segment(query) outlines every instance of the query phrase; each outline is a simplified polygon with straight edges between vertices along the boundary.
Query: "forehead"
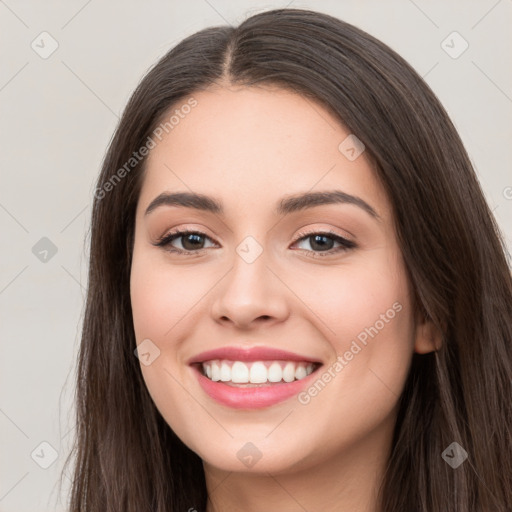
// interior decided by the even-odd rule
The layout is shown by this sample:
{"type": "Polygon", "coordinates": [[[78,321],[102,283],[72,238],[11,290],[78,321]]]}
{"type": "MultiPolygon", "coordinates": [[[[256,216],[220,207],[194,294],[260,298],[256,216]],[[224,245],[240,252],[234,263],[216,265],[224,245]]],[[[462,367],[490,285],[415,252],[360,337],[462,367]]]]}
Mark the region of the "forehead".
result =
{"type": "Polygon", "coordinates": [[[215,86],[191,95],[195,102],[194,108],[184,108],[191,98],[185,98],[170,109],[164,121],[174,114],[172,128],[168,127],[149,154],[139,203],[142,208],[163,191],[191,191],[219,197],[235,212],[255,201],[270,208],[284,195],[309,191],[335,189],[363,197],[384,213],[389,208],[370,162],[364,152],[354,160],[349,159],[343,151],[352,136],[334,115],[317,103],[296,93],[281,89],[265,87],[229,87],[215,86]]]}

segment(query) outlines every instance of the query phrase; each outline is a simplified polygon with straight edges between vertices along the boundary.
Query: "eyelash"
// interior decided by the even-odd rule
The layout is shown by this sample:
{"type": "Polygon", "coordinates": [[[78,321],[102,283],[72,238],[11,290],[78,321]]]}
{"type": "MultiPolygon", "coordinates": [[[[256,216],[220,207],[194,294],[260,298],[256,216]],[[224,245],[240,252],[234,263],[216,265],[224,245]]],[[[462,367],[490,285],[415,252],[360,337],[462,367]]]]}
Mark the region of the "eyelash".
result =
{"type": "MultiPolygon", "coordinates": [[[[303,249],[307,254],[317,258],[321,258],[352,249],[358,247],[355,243],[345,238],[330,232],[314,231],[304,232],[299,234],[297,239],[293,242],[294,244],[304,239],[306,239],[314,235],[319,235],[328,237],[340,243],[342,247],[339,247],[320,252],[303,249]]],[[[184,255],[188,257],[201,255],[207,248],[203,248],[195,250],[183,250],[170,246],[171,242],[186,235],[197,235],[211,238],[207,235],[199,231],[187,230],[177,230],[161,237],[157,241],[154,245],[160,247],[170,247],[165,250],[174,253],[184,255]]]]}

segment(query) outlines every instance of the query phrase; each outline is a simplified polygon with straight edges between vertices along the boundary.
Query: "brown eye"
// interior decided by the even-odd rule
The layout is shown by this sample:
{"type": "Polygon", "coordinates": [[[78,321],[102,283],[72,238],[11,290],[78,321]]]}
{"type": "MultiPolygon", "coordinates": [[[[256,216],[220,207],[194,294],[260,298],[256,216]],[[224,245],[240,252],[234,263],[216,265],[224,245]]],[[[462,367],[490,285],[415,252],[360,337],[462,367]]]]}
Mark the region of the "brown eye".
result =
{"type": "Polygon", "coordinates": [[[175,231],[161,238],[155,245],[160,247],[164,247],[171,252],[186,253],[191,253],[201,251],[205,249],[204,244],[206,239],[209,240],[211,239],[204,233],[197,231],[175,231]],[[181,247],[177,247],[172,244],[176,240],[180,241],[181,247]]]}
{"type": "Polygon", "coordinates": [[[331,233],[317,232],[313,232],[299,238],[296,243],[304,241],[308,241],[311,248],[311,250],[305,249],[308,254],[321,257],[348,250],[356,247],[355,243],[343,237],[331,233]],[[336,243],[340,245],[337,247],[333,247],[336,243]]]}

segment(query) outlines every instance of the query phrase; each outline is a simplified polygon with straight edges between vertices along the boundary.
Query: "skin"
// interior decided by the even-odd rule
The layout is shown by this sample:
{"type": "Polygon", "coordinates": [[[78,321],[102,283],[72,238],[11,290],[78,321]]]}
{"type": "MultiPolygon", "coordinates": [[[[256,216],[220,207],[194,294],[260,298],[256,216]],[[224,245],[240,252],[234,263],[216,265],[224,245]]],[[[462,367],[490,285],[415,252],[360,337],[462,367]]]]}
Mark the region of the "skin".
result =
{"type": "MultiPolygon", "coordinates": [[[[137,209],[131,283],[132,310],[137,344],[148,338],[161,353],[150,365],[140,365],[149,393],[163,417],[184,443],[202,458],[210,497],[208,511],[341,511],[377,511],[376,495],[390,448],[399,395],[404,386],[413,352],[426,353],[438,348],[439,337],[430,323],[413,312],[410,287],[394,229],[392,207],[365,153],[351,162],[337,147],[351,133],[325,108],[292,92],[270,87],[234,87],[223,83],[193,95],[198,103],[150,152],[137,209]],[[305,405],[295,397],[262,410],[237,410],[218,404],[204,393],[186,360],[205,350],[227,346],[269,346],[311,356],[324,362],[321,374],[346,352],[360,333],[372,325],[397,302],[402,309],[305,405]],[[354,204],[329,204],[279,217],[272,212],[279,199],[297,193],[335,189],[360,197],[376,210],[379,221],[354,204]],[[148,204],[161,192],[204,193],[223,201],[224,216],[184,207],[162,206],[144,216],[148,204]],[[206,234],[195,247],[205,247],[201,255],[177,255],[153,244],[174,228],[199,230],[206,234]],[[331,232],[355,242],[358,247],[317,257],[306,251],[322,252],[310,237],[297,237],[305,229],[313,233],[331,232]],[[246,236],[252,236],[264,251],[253,263],[247,263],[235,250],[246,236]],[[244,465],[236,454],[250,441],[263,456],[251,468],[244,465]]],[[[172,241],[172,246],[184,250],[193,246],[185,236],[172,241]]],[[[341,245],[329,238],[326,250],[341,245]]]]}

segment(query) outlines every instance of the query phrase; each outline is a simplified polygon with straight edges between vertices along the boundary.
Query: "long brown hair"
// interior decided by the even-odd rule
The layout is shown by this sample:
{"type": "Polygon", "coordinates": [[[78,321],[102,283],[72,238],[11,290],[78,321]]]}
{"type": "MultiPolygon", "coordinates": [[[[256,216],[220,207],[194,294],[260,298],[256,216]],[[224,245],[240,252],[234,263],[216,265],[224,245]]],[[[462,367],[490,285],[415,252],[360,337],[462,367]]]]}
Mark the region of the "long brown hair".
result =
{"type": "Polygon", "coordinates": [[[512,503],[512,281],[504,239],[490,211],[460,137],[434,93],[409,64],[386,45],[356,27],[328,15],[301,9],[277,9],[254,15],[236,27],[214,27],[192,34],[167,53],[143,78],[128,103],[108,149],[97,184],[92,214],[88,287],[76,380],[76,438],[71,455],[76,454],[70,501],[71,512],[161,512],[195,509],[204,512],[208,498],[201,459],[179,440],[157,410],[144,384],[135,350],[129,284],[136,209],[146,158],[126,166],[170,108],[215,83],[278,85],[321,103],[361,140],[392,203],[398,237],[417,306],[442,331],[442,348],[430,354],[415,354],[402,396],[388,465],[379,498],[382,512],[506,512],[512,503]],[[467,452],[467,459],[455,469],[441,455],[455,441],[467,452]]]}

